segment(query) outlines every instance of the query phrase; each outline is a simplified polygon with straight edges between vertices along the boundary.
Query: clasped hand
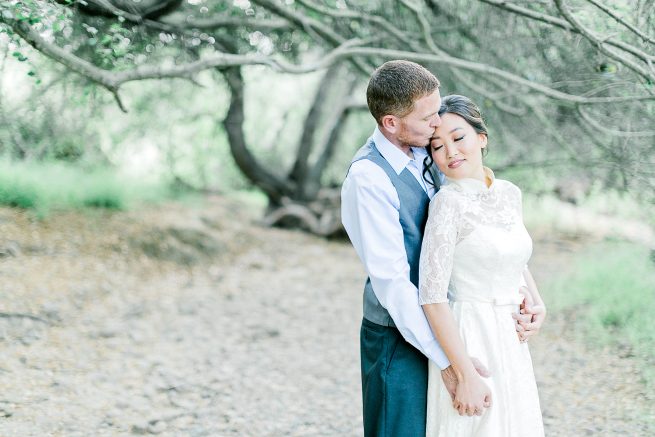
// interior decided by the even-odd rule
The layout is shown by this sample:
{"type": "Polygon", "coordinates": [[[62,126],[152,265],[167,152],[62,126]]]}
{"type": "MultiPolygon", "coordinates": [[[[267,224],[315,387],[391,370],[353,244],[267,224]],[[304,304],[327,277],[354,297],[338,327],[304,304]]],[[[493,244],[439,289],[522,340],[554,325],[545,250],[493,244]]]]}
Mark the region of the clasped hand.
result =
{"type": "Polygon", "coordinates": [[[477,373],[473,372],[469,375],[462,375],[459,379],[451,365],[442,371],[442,378],[453,402],[453,406],[461,416],[465,415],[470,416],[476,415],[481,416],[485,408],[491,407],[491,392],[488,386],[484,382],[481,377],[488,377],[489,373],[485,366],[480,363],[476,358],[470,357],[477,373]]]}
{"type": "Polygon", "coordinates": [[[520,293],[525,297],[520,307],[520,314],[513,314],[512,316],[516,321],[516,328],[519,339],[522,342],[527,342],[530,337],[538,333],[546,317],[546,308],[542,305],[535,305],[532,297],[526,287],[521,287],[520,293]]]}

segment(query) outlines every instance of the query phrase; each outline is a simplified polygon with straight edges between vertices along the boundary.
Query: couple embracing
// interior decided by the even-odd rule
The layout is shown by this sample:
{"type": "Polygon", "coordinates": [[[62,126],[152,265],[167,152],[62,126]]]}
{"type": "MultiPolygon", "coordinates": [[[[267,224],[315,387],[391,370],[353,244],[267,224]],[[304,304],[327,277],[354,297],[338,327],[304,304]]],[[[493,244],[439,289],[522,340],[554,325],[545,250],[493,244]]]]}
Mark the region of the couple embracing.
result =
{"type": "Polygon", "coordinates": [[[455,95],[441,97],[437,78],[421,65],[406,61],[389,61],[378,68],[370,78],[367,90],[367,104],[377,123],[375,131],[353,159],[342,189],[342,222],[369,276],[364,287],[364,310],[360,334],[364,435],[380,437],[511,437],[544,436],[539,400],[527,340],[538,331],[545,317],[545,307],[527,265],[533,245],[522,221],[521,191],[510,182],[495,178],[493,172],[482,164],[489,136],[478,107],[466,97],[455,95]]]}

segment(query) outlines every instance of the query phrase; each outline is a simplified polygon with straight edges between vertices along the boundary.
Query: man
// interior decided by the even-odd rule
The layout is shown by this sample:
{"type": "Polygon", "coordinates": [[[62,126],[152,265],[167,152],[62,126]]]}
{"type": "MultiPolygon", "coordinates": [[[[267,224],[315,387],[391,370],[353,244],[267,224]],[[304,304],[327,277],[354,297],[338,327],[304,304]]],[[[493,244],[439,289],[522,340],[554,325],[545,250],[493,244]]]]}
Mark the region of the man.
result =
{"type": "MultiPolygon", "coordinates": [[[[434,336],[419,304],[417,291],[420,248],[430,200],[440,184],[440,176],[431,171],[429,177],[434,185],[423,178],[423,161],[428,153],[424,150],[440,121],[438,113],[441,102],[438,79],[422,66],[409,61],[390,61],[379,67],[371,76],[367,90],[368,107],[377,124],[374,133],[354,157],[342,189],[342,222],[369,276],[364,287],[364,307],[360,338],[364,426],[365,436],[412,437],[425,435],[428,369],[428,359],[433,360],[442,370],[442,377],[452,394],[457,382],[455,374],[434,336]]],[[[539,327],[525,325],[520,328],[534,333],[539,327]]],[[[479,374],[488,376],[484,368],[476,363],[479,374]]],[[[524,320],[529,321],[532,316],[526,315],[524,320]]]]}

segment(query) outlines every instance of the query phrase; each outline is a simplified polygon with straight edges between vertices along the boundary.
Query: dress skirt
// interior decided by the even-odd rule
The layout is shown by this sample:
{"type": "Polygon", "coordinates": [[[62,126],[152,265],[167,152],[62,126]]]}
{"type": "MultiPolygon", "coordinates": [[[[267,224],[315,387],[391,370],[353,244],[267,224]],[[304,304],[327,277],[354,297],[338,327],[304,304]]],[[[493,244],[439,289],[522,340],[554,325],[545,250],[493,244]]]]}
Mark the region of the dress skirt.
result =
{"type": "Polygon", "coordinates": [[[469,356],[476,358],[484,364],[492,375],[483,379],[492,392],[492,406],[486,409],[481,416],[460,416],[453,407],[451,398],[444,385],[439,368],[433,362],[429,363],[429,373],[426,436],[431,437],[539,437],[544,436],[544,432],[538,394],[528,344],[519,342],[512,313],[518,312],[518,305],[489,302],[451,302],[450,306],[458,323],[460,335],[464,342],[469,356]]]}

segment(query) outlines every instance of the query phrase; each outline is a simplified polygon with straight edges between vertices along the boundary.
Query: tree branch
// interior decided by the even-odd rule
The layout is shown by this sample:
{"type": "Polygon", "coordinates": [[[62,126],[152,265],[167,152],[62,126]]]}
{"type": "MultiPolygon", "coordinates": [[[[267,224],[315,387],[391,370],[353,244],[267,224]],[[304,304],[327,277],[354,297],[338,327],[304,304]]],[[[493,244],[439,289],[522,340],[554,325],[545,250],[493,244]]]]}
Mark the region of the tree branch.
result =
{"type": "Polygon", "coordinates": [[[319,21],[298,13],[271,0],[251,0],[252,2],[261,6],[271,12],[287,20],[298,27],[306,30],[310,29],[318,34],[320,37],[334,45],[338,45],[345,42],[345,38],[340,35],[319,21]]]}
{"type": "MultiPolygon", "coordinates": [[[[341,60],[362,56],[377,56],[384,59],[404,59],[420,62],[442,64],[482,74],[495,76],[557,100],[570,103],[583,104],[611,103],[631,101],[655,100],[655,95],[619,97],[584,97],[559,91],[489,65],[469,61],[443,54],[422,53],[362,46],[358,47],[361,41],[353,39],[332,50],[316,62],[296,65],[282,59],[276,59],[258,54],[236,55],[224,53],[219,53],[188,64],[173,66],[140,66],[130,70],[115,72],[102,69],[53,44],[47,42],[32,28],[23,22],[10,21],[9,25],[27,42],[43,54],[110,90],[114,93],[124,83],[138,80],[172,78],[184,78],[204,70],[220,67],[229,67],[247,65],[267,65],[279,71],[296,74],[302,74],[324,69],[341,60]]],[[[0,20],[7,22],[4,17],[0,15],[0,20]]]]}
{"type": "Polygon", "coordinates": [[[356,78],[351,78],[346,90],[347,91],[339,105],[332,113],[332,117],[327,123],[327,128],[328,136],[321,142],[320,146],[323,150],[310,171],[306,191],[309,197],[313,197],[319,192],[321,185],[321,179],[324,172],[334,153],[339,137],[342,132],[343,125],[346,121],[349,114],[353,111],[362,108],[362,106],[352,105],[348,98],[354,89],[357,83],[356,78]]]}
{"type": "MultiPolygon", "coordinates": [[[[271,12],[287,20],[298,28],[310,35],[316,34],[323,40],[328,42],[333,47],[341,46],[348,43],[348,40],[334,31],[330,27],[319,21],[298,13],[271,0],[251,0],[252,2],[261,6],[271,12]]],[[[353,62],[356,67],[365,74],[369,74],[372,68],[359,59],[354,59],[353,62]]]]}
{"type": "Polygon", "coordinates": [[[230,106],[223,122],[231,152],[237,165],[244,175],[265,193],[272,202],[279,204],[283,197],[292,195],[296,187],[289,181],[275,175],[259,164],[256,158],[247,148],[243,127],[245,117],[244,110],[244,93],[242,76],[239,68],[233,67],[222,71],[231,92],[230,106]]]}
{"type": "Polygon", "coordinates": [[[328,96],[333,90],[335,82],[339,77],[338,72],[340,66],[339,62],[331,65],[321,79],[308,114],[305,119],[302,133],[299,140],[298,149],[295,162],[289,175],[289,179],[295,181],[298,185],[299,190],[302,191],[305,184],[308,170],[308,161],[316,140],[315,136],[320,124],[320,119],[328,96]]]}
{"type": "MultiPolygon", "coordinates": [[[[516,14],[520,15],[561,28],[574,33],[581,34],[580,30],[565,20],[545,14],[539,13],[526,8],[521,7],[503,0],[478,0],[482,2],[516,14]]],[[[655,56],[650,55],[631,45],[621,41],[607,40],[605,43],[629,53],[637,57],[646,63],[655,61],[655,56]]]]}
{"type": "Polygon", "coordinates": [[[582,35],[594,45],[604,54],[629,68],[651,83],[655,81],[655,70],[653,70],[651,60],[647,61],[651,71],[649,71],[643,68],[631,60],[609,49],[604,46],[607,40],[602,39],[595,35],[580,23],[567,8],[564,4],[563,0],[555,0],[555,4],[560,12],[569,23],[577,29],[581,35],[582,35]]]}
{"type": "Polygon", "coordinates": [[[612,10],[608,7],[602,3],[596,0],[587,0],[587,1],[600,9],[619,23],[631,31],[641,39],[645,42],[648,42],[655,45],[655,39],[654,39],[647,35],[635,26],[627,22],[619,16],[612,10]]]}
{"type": "Polygon", "coordinates": [[[392,24],[383,17],[377,15],[365,14],[357,11],[344,9],[335,9],[326,7],[318,4],[310,0],[297,0],[295,1],[309,9],[329,17],[340,19],[358,20],[365,22],[370,22],[375,24],[386,31],[389,35],[413,47],[416,47],[415,40],[407,36],[407,34],[392,24]]]}
{"type": "Polygon", "coordinates": [[[178,16],[177,15],[168,16],[158,21],[160,22],[179,29],[186,28],[193,28],[201,30],[208,30],[229,27],[243,27],[267,30],[290,30],[292,27],[288,20],[280,19],[267,19],[248,17],[236,17],[230,16],[206,18],[196,18],[189,16],[178,16]]]}
{"type": "Polygon", "coordinates": [[[590,115],[583,110],[580,106],[576,105],[576,108],[582,119],[584,120],[595,129],[606,134],[613,136],[627,138],[636,138],[651,137],[655,136],[655,131],[625,131],[607,128],[597,121],[593,119],[590,115]]]}
{"type": "Polygon", "coordinates": [[[438,55],[427,53],[417,53],[398,50],[369,47],[362,46],[339,49],[334,50],[317,63],[291,67],[287,65],[283,67],[287,72],[300,73],[314,71],[329,65],[339,59],[351,56],[378,56],[384,59],[404,59],[418,62],[439,63],[460,68],[471,71],[495,76],[557,100],[570,103],[585,104],[611,103],[633,101],[655,100],[655,95],[650,95],[623,97],[584,97],[559,91],[489,65],[469,61],[447,55],[438,55]]]}

